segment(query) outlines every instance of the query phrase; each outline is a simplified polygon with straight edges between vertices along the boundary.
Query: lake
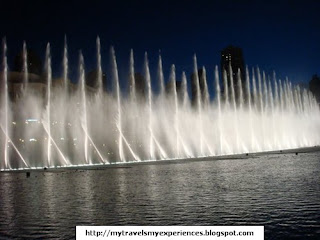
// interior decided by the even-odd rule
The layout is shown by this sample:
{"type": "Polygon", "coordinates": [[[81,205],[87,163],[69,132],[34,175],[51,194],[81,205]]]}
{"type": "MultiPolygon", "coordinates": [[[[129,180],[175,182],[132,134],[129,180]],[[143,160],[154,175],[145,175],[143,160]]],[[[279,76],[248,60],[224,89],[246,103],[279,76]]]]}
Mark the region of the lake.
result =
{"type": "Polygon", "coordinates": [[[40,238],[52,238],[75,239],[75,225],[265,225],[265,239],[315,239],[320,236],[320,151],[296,155],[292,153],[263,155],[245,159],[173,162],[160,164],[132,165],[125,168],[109,168],[98,170],[65,170],[53,172],[47,171],[32,172],[28,179],[25,173],[0,173],[0,238],[40,238]]]}

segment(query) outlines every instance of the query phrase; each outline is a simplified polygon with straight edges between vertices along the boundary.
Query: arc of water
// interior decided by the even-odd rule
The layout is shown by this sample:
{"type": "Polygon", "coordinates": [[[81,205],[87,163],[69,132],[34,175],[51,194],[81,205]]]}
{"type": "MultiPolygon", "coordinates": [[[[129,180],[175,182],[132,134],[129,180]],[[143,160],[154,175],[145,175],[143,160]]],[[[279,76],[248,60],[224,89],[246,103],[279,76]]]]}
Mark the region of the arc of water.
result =
{"type": "Polygon", "coordinates": [[[94,142],[93,141],[88,132],[87,131],[86,127],[83,124],[81,125],[84,132],[86,136],[94,148],[98,155],[102,163],[107,163],[105,162],[109,160],[104,158],[94,142]]]}
{"type": "MultiPolygon", "coordinates": [[[[25,160],[20,152],[11,139],[7,134],[5,131],[5,130],[1,124],[0,127],[1,129],[5,135],[6,139],[7,139],[8,143],[10,143],[20,158],[25,165],[27,167],[31,167],[27,164],[26,160],[25,160]]],[[[10,167],[9,163],[6,167],[6,168],[10,167]]],[[[7,147],[8,149],[8,146],[7,147]]]]}
{"type": "MultiPolygon", "coordinates": [[[[49,137],[52,144],[53,144],[58,152],[65,163],[66,165],[70,165],[70,163],[66,157],[64,155],[54,140],[50,134],[49,136],[48,128],[46,127],[44,121],[43,123],[43,127],[46,132],[48,136],[48,139],[49,137]]],[[[50,123],[46,123],[49,125],[50,125],[50,123]]]]}
{"type": "MultiPolygon", "coordinates": [[[[127,140],[123,134],[124,133],[120,132],[122,138],[129,150],[134,159],[134,160],[139,161],[141,161],[138,155],[136,155],[130,146],[129,142],[127,140]]],[[[119,131],[120,125],[119,127],[118,123],[116,123],[117,128],[119,131]]]]}

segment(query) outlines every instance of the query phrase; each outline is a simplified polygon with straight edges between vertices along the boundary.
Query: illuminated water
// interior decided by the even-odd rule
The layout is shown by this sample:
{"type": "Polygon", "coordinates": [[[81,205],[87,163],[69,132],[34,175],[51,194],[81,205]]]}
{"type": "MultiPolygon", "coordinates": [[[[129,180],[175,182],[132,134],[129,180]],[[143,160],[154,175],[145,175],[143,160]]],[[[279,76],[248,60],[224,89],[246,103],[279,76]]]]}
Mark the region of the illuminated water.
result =
{"type": "Polygon", "coordinates": [[[268,155],[247,159],[185,162],[174,164],[136,165],[129,168],[118,168],[99,170],[48,172],[31,172],[30,178],[26,178],[25,173],[0,173],[0,238],[47,238],[74,239],[75,225],[265,225],[265,239],[316,239],[320,234],[320,152],[300,154],[268,155]]]}
{"type": "MultiPolygon", "coordinates": [[[[309,91],[293,85],[288,80],[282,81],[274,76],[272,80],[263,72],[257,69],[250,74],[247,68],[245,81],[240,80],[241,72],[233,73],[231,67],[221,74],[216,66],[214,79],[207,77],[205,67],[201,68],[202,75],[195,74],[193,80],[195,92],[193,105],[188,95],[187,80],[185,73],[177,73],[173,64],[166,82],[163,72],[161,56],[158,65],[158,79],[151,79],[147,52],[145,55],[143,79],[136,79],[133,50],[131,52],[128,79],[128,92],[121,92],[120,82],[115,51],[111,47],[111,73],[108,77],[113,83],[112,92],[105,92],[102,85],[102,61],[100,41],[97,37],[97,84],[96,88],[86,86],[85,60],[80,51],[79,58],[79,73],[78,84],[71,84],[68,79],[69,66],[67,45],[65,41],[62,63],[63,67],[62,81],[57,83],[52,77],[50,44],[46,45],[44,81],[41,86],[43,93],[34,82],[28,82],[27,48],[25,42],[23,46],[24,73],[20,91],[14,99],[8,97],[10,83],[8,79],[8,70],[6,50],[6,41],[3,45],[3,68],[1,78],[0,153],[0,170],[10,170],[18,168],[69,166],[83,164],[106,164],[184,158],[192,158],[315,146],[320,144],[320,111],[315,99],[309,91]],[[209,80],[215,84],[215,99],[210,101],[208,85],[209,80]],[[159,81],[160,93],[155,93],[152,88],[152,81],[159,81]],[[181,86],[176,85],[181,76],[181,86]],[[227,80],[227,71],[231,77],[227,80]]],[[[193,56],[194,73],[198,70],[197,57],[193,56]]]]}

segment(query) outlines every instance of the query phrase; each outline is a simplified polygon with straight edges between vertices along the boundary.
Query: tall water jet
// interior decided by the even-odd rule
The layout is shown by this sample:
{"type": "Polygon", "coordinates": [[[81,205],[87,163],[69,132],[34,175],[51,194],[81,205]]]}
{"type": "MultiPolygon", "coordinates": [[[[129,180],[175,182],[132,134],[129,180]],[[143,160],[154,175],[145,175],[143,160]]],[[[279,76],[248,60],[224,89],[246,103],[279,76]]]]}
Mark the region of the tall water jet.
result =
{"type": "Polygon", "coordinates": [[[134,56],[132,48],[130,51],[130,55],[129,72],[129,90],[130,98],[132,103],[135,103],[136,99],[136,87],[135,83],[134,68],[134,56]]]}
{"type": "Polygon", "coordinates": [[[87,164],[91,164],[91,157],[89,157],[88,132],[88,128],[87,109],[86,90],[85,75],[84,63],[84,59],[81,51],[80,50],[79,57],[79,75],[80,79],[79,80],[80,84],[81,104],[82,108],[81,109],[81,120],[80,118],[82,128],[84,133],[84,147],[85,161],[87,164]]]}
{"type": "Polygon", "coordinates": [[[23,42],[23,82],[24,92],[26,92],[28,88],[28,64],[27,49],[26,42],[23,42]]]}
{"type": "Polygon", "coordinates": [[[303,108],[301,96],[301,90],[299,85],[297,88],[297,91],[298,101],[300,113],[303,113],[303,108]]]}
{"type": "Polygon", "coordinates": [[[111,63],[112,69],[113,87],[117,105],[116,122],[116,127],[118,131],[118,139],[117,144],[118,142],[118,148],[119,158],[121,162],[125,162],[125,157],[124,153],[123,142],[125,143],[134,160],[139,161],[140,161],[139,157],[135,154],[126,138],[125,137],[123,133],[122,119],[121,100],[120,87],[119,82],[119,78],[117,64],[114,48],[112,46],[111,49],[111,63]]]}
{"type": "Polygon", "coordinates": [[[15,151],[26,167],[30,167],[29,166],[20,152],[14,143],[10,136],[12,128],[10,123],[8,122],[11,122],[11,111],[9,112],[10,106],[11,108],[10,104],[8,92],[8,75],[7,52],[7,47],[6,40],[4,37],[3,42],[3,60],[2,83],[1,90],[2,88],[1,111],[2,119],[4,122],[4,124],[1,120],[0,127],[4,136],[4,146],[3,150],[4,158],[4,164],[6,169],[11,169],[11,165],[10,161],[11,155],[10,156],[11,150],[10,152],[9,143],[15,151]]]}
{"type": "Polygon", "coordinates": [[[203,91],[202,98],[203,107],[207,107],[206,108],[209,106],[210,98],[207,84],[207,80],[206,71],[205,67],[202,67],[202,71],[201,80],[200,78],[203,87],[203,91]]]}
{"type": "Polygon", "coordinates": [[[223,71],[223,72],[224,90],[224,99],[226,108],[229,108],[229,91],[228,87],[227,72],[225,68],[223,71]]]}
{"type": "Polygon", "coordinates": [[[284,108],[284,99],[283,88],[281,79],[279,79],[279,88],[280,108],[281,113],[283,114],[284,108]]]}
{"type": "Polygon", "coordinates": [[[236,100],[234,86],[233,72],[231,64],[231,62],[229,62],[229,71],[230,81],[231,95],[231,99],[233,107],[234,115],[234,128],[236,136],[236,141],[237,151],[240,151],[240,142],[238,128],[238,116],[237,111],[236,100]]]}
{"type": "Polygon", "coordinates": [[[101,53],[100,40],[99,35],[96,40],[97,56],[97,87],[98,89],[97,96],[102,97],[103,87],[102,73],[101,60],[101,53]]]}
{"type": "Polygon", "coordinates": [[[51,166],[51,138],[51,95],[52,77],[51,62],[50,43],[47,44],[46,53],[46,62],[45,67],[46,65],[47,89],[47,131],[48,135],[47,150],[47,162],[48,166],[51,166]]]}
{"type": "Polygon", "coordinates": [[[6,40],[4,37],[3,42],[3,90],[2,97],[3,95],[2,104],[2,109],[4,109],[4,131],[5,139],[4,150],[4,154],[5,168],[10,168],[9,159],[9,150],[8,145],[9,139],[8,134],[9,136],[8,114],[8,103],[9,105],[8,96],[8,74],[7,55],[7,49],[6,40]]]}
{"type": "Polygon", "coordinates": [[[269,100],[269,104],[271,111],[272,120],[273,138],[273,143],[275,147],[277,144],[275,130],[275,121],[274,104],[274,99],[272,91],[271,81],[269,78],[268,82],[268,86],[269,100]]]}
{"type": "Polygon", "coordinates": [[[254,149],[254,145],[255,139],[253,130],[252,113],[251,97],[250,84],[250,80],[248,66],[246,66],[246,90],[247,102],[249,113],[249,123],[250,129],[251,143],[251,147],[252,151],[254,149]]]}
{"type": "Polygon", "coordinates": [[[182,75],[181,89],[182,95],[182,105],[183,109],[186,109],[188,104],[189,99],[188,95],[187,84],[187,80],[185,72],[183,72],[182,75]]]}
{"type": "MultiPolygon", "coordinates": [[[[208,101],[206,74],[204,68],[198,72],[196,56],[193,59],[194,75],[192,75],[193,107],[190,103],[187,88],[187,78],[183,71],[181,85],[177,86],[175,66],[171,68],[170,81],[171,89],[164,88],[161,56],[158,65],[158,75],[160,86],[158,97],[153,93],[147,54],[145,58],[145,88],[128,88],[130,96],[121,98],[120,83],[114,50],[111,49],[112,76],[114,97],[108,92],[101,91],[101,98],[97,98],[99,89],[95,90],[86,85],[83,55],[79,56],[79,87],[75,88],[73,84],[67,83],[68,68],[67,45],[65,41],[63,56],[63,83],[71,88],[69,90],[61,89],[52,78],[50,44],[46,50],[45,76],[47,88],[42,88],[44,94],[35,91],[37,84],[29,84],[29,91],[22,95],[19,88],[9,80],[5,43],[4,47],[3,68],[1,75],[2,90],[1,101],[1,140],[3,160],[0,166],[6,170],[23,166],[32,167],[46,166],[51,167],[108,163],[109,156],[112,163],[119,163],[152,159],[180,158],[242,153],[270,150],[320,145],[320,137],[317,133],[320,128],[320,111],[315,99],[309,91],[294,86],[287,80],[279,83],[274,75],[273,83],[259,69],[250,76],[246,67],[246,78],[241,80],[239,70],[235,76],[232,68],[222,72],[225,93],[222,93],[218,66],[214,69],[215,85],[215,101],[208,101]],[[141,97],[138,101],[132,101],[132,96],[137,95],[138,89],[141,97]],[[13,96],[12,102],[8,96],[13,96]],[[38,159],[45,159],[40,163],[38,159]],[[72,158],[72,165],[68,160],[72,158]],[[19,149],[24,149],[20,154],[19,149]]],[[[129,85],[135,85],[134,64],[133,51],[130,52],[129,85]]],[[[99,38],[97,39],[97,69],[101,69],[99,38]]],[[[29,74],[32,80],[36,76],[29,74]]],[[[23,81],[20,86],[25,86],[23,81]]]]}
{"type": "Polygon", "coordinates": [[[148,121],[149,141],[149,156],[151,160],[155,159],[155,144],[157,147],[157,151],[158,149],[161,158],[167,158],[167,155],[163,148],[162,148],[154,135],[153,128],[153,121],[152,116],[153,118],[152,101],[152,97],[151,78],[149,69],[149,65],[147,53],[145,53],[145,60],[144,64],[145,76],[147,91],[147,98],[146,100],[148,116],[148,121]]]}
{"type": "Polygon", "coordinates": [[[258,84],[259,98],[259,102],[260,110],[262,113],[264,109],[263,108],[263,100],[262,85],[262,80],[260,72],[260,70],[261,69],[257,68],[258,84]]]}
{"type": "Polygon", "coordinates": [[[272,90],[271,80],[269,78],[268,83],[268,88],[269,100],[269,104],[272,114],[274,111],[274,98],[272,90]]]}
{"type": "Polygon", "coordinates": [[[175,155],[179,158],[181,154],[180,149],[180,143],[179,141],[180,135],[178,121],[179,123],[179,117],[178,100],[176,86],[176,81],[175,66],[173,65],[171,66],[170,81],[172,86],[172,90],[174,105],[174,127],[176,135],[176,143],[175,155]]]}
{"type": "Polygon", "coordinates": [[[148,120],[149,138],[149,156],[151,160],[154,159],[155,159],[155,150],[153,138],[152,119],[152,96],[151,83],[151,79],[150,75],[149,68],[147,53],[145,53],[145,76],[147,88],[147,102],[148,120]]]}
{"type": "Polygon", "coordinates": [[[116,124],[119,132],[118,139],[118,147],[119,157],[121,162],[125,161],[124,151],[123,150],[122,131],[122,124],[121,105],[121,101],[119,81],[118,71],[116,59],[115,52],[113,47],[111,47],[111,60],[112,68],[113,84],[113,88],[115,91],[116,100],[117,104],[117,111],[116,124]]]}
{"type": "Polygon", "coordinates": [[[200,89],[198,73],[197,60],[196,56],[195,54],[193,58],[194,66],[194,76],[193,80],[196,88],[196,97],[195,95],[196,103],[196,107],[198,114],[198,123],[200,143],[200,153],[202,157],[204,154],[203,132],[202,121],[202,112],[201,97],[201,93],[200,89]]]}
{"type": "Polygon", "coordinates": [[[64,43],[63,60],[63,83],[64,87],[65,97],[67,97],[68,93],[68,56],[67,39],[65,35],[64,43]]]}
{"type": "Polygon", "coordinates": [[[160,90],[160,96],[163,97],[165,92],[164,77],[163,73],[162,60],[160,52],[159,51],[158,67],[158,78],[160,90]]]}
{"type": "Polygon", "coordinates": [[[263,74],[262,80],[263,78],[263,90],[264,94],[263,92],[264,100],[263,98],[265,113],[269,108],[269,100],[268,100],[269,98],[268,93],[267,82],[265,73],[263,70],[263,72],[262,76],[263,74]]]}
{"type": "Polygon", "coordinates": [[[274,95],[275,109],[276,111],[280,110],[278,109],[279,103],[279,97],[278,82],[276,77],[276,73],[274,72],[273,71],[273,75],[274,89],[274,95]]]}
{"type": "Polygon", "coordinates": [[[257,69],[258,84],[259,98],[259,103],[260,111],[262,122],[261,124],[262,128],[262,132],[263,146],[263,150],[267,149],[266,148],[266,135],[265,128],[264,111],[265,111],[264,107],[263,94],[262,79],[259,67],[257,69]]]}
{"type": "Polygon", "coordinates": [[[222,132],[221,115],[221,93],[220,84],[219,75],[218,66],[215,66],[215,77],[216,93],[216,97],[218,108],[218,122],[219,138],[220,154],[224,153],[223,152],[222,145],[222,138],[223,140],[222,132]]]}
{"type": "Polygon", "coordinates": [[[258,99],[257,86],[256,81],[254,68],[252,68],[252,80],[253,96],[254,108],[256,112],[258,109],[258,99]]]}
{"type": "Polygon", "coordinates": [[[237,72],[238,90],[238,96],[239,106],[240,110],[242,110],[244,103],[243,89],[242,84],[241,73],[239,68],[237,72]]]}

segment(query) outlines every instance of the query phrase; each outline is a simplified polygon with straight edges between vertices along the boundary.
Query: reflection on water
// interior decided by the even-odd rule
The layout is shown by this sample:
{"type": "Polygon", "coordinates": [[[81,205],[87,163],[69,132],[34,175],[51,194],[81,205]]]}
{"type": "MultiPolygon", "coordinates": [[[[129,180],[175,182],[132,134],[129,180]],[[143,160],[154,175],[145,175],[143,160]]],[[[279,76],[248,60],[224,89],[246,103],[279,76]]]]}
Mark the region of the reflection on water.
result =
{"type": "Polygon", "coordinates": [[[178,163],[180,164],[139,165],[128,168],[124,168],[84,171],[44,172],[32,172],[29,179],[22,173],[0,173],[0,237],[41,238],[45,237],[74,238],[76,225],[265,225],[266,239],[301,238],[316,238],[320,233],[320,153],[310,153],[296,155],[291,154],[263,156],[256,158],[237,160],[227,160],[178,163]]]}

